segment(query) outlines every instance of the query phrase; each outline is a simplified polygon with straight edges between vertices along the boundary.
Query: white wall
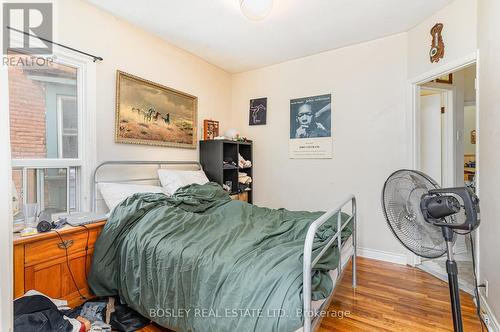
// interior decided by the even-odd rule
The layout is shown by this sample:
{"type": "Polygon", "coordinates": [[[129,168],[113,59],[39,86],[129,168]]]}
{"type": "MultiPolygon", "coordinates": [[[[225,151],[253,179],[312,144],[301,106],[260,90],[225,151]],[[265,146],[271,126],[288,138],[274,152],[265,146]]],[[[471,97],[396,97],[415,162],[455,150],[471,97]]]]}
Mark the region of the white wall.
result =
{"type": "Polygon", "coordinates": [[[384,180],[395,170],[408,165],[405,119],[406,47],[406,34],[393,36],[235,75],[233,81],[233,93],[232,104],[235,125],[243,135],[254,139],[255,181],[254,202],[259,205],[309,210],[326,210],[351,192],[357,196],[359,204],[359,246],[402,254],[406,252],[394,238],[387,226],[381,210],[380,196],[384,180]],[[289,121],[289,99],[332,93],[333,143],[333,158],[324,160],[288,159],[289,121]],[[248,126],[249,100],[255,97],[268,97],[267,126],[248,126]]]}
{"type": "Polygon", "coordinates": [[[103,57],[104,61],[97,64],[97,161],[130,159],[149,160],[198,160],[198,150],[146,146],[144,145],[118,144],[114,142],[115,110],[115,96],[116,70],[121,70],[158,83],[198,96],[198,137],[202,137],[202,120],[212,118],[221,122],[222,131],[230,122],[231,78],[228,73],[183,50],[177,48],[154,36],[91,5],[79,0],[56,0],[56,39],[60,42],[103,57]]]}
{"type": "MultiPolygon", "coordinates": [[[[455,0],[407,32],[408,39],[407,48],[408,59],[407,66],[407,76],[410,81],[429,78],[425,75],[441,73],[443,68],[450,69],[456,62],[475,54],[477,50],[477,0],[455,0]],[[445,56],[437,63],[430,63],[429,52],[432,40],[430,30],[437,23],[444,23],[443,38],[445,49],[445,56]]],[[[454,73],[453,84],[455,91],[455,102],[454,123],[460,134],[463,135],[463,115],[464,97],[471,98],[470,87],[466,92],[465,79],[467,73],[470,77],[470,69],[454,73]],[[467,96],[463,95],[468,91],[467,96]]],[[[463,145],[456,145],[455,154],[455,180],[457,184],[463,183],[463,145]]],[[[408,151],[412,151],[410,142],[408,151]]]]}
{"type": "Polygon", "coordinates": [[[500,183],[500,156],[499,152],[500,140],[500,48],[500,42],[498,35],[500,28],[500,0],[480,0],[478,8],[478,44],[480,53],[479,72],[479,102],[478,106],[479,118],[478,126],[479,132],[479,151],[481,215],[480,238],[480,273],[482,281],[486,278],[489,282],[489,296],[487,300],[496,317],[500,320],[500,253],[498,244],[500,237],[500,206],[498,202],[500,183]]]}
{"type": "Polygon", "coordinates": [[[434,14],[415,27],[408,31],[408,77],[412,79],[441,65],[446,64],[475,52],[476,52],[477,44],[476,24],[477,0],[455,0],[450,4],[434,14]],[[429,59],[429,52],[431,45],[432,38],[430,34],[430,29],[437,23],[443,23],[444,27],[442,33],[445,46],[445,54],[443,59],[438,63],[431,63],[429,59]]]}
{"type": "Polygon", "coordinates": [[[464,73],[465,86],[464,87],[464,100],[465,104],[471,106],[469,105],[475,104],[476,100],[475,80],[476,76],[476,66],[474,65],[463,69],[464,73]]]}
{"type": "Polygon", "coordinates": [[[471,131],[476,129],[476,106],[465,106],[464,109],[464,154],[475,154],[476,144],[471,144],[471,131]]]}
{"type": "MultiPolygon", "coordinates": [[[[11,206],[12,202],[11,189],[12,179],[11,175],[9,121],[9,99],[7,70],[6,66],[0,65],[0,168],[0,268],[0,331],[10,331],[13,319],[12,301],[13,291],[13,275],[12,216],[11,206]]],[[[0,17],[3,17],[3,9],[0,5],[0,17]]],[[[0,45],[3,45],[3,36],[0,36],[0,45]]]]}
{"type": "MultiPolygon", "coordinates": [[[[12,323],[13,312],[12,311],[13,281],[12,277],[13,269],[13,251],[12,240],[13,236],[12,227],[12,213],[11,206],[12,202],[11,189],[12,181],[10,155],[10,138],[9,131],[8,92],[3,90],[0,94],[0,140],[2,143],[0,145],[0,216],[0,312],[0,331],[9,331],[8,328],[12,323]]],[[[3,69],[0,69],[0,86],[7,87],[7,77],[3,69]]]]}

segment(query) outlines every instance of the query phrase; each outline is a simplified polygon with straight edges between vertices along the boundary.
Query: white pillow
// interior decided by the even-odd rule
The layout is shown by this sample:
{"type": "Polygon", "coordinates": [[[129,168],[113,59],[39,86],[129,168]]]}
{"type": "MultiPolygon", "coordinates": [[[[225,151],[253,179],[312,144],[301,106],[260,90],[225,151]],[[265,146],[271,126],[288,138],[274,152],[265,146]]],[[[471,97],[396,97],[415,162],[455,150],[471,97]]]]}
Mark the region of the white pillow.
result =
{"type": "Polygon", "coordinates": [[[112,183],[99,183],[98,186],[102,196],[104,200],[110,211],[111,211],[120,203],[128,197],[136,193],[163,193],[163,189],[159,186],[147,185],[134,184],[112,183]]]}
{"type": "Polygon", "coordinates": [[[203,171],[204,170],[192,171],[186,171],[163,169],[158,169],[158,176],[165,193],[170,195],[174,194],[177,189],[184,186],[195,183],[200,185],[210,182],[203,171]]]}

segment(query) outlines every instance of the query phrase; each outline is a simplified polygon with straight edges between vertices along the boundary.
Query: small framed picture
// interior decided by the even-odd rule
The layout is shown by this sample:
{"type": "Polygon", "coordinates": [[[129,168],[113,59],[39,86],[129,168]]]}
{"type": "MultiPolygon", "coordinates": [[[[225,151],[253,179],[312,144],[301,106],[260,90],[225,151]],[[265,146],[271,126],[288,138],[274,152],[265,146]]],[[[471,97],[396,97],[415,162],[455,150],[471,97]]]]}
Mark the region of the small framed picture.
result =
{"type": "Polygon", "coordinates": [[[215,139],[215,137],[219,136],[219,123],[218,121],[210,120],[204,120],[203,126],[204,128],[204,140],[211,140],[215,139]]]}
{"type": "Polygon", "coordinates": [[[472,130],[470,133],[470,138],[471,144],[476,144],[476,130],[472,130]]]}
{"type": "Polygon", "coordinates": [[[267,98],[259,98],[257,99],[251,99],[250,101],[249,116],[249,125],[265,125],[266,123],[267,109],[267,98]]]}
{"type": "Polygon", "coordinates": [[[441,76],[437,78],[436,78],[435,82],[437,83],[452,84],[453,84],[453,75],[451,72],[450,74],[441,76]]]}

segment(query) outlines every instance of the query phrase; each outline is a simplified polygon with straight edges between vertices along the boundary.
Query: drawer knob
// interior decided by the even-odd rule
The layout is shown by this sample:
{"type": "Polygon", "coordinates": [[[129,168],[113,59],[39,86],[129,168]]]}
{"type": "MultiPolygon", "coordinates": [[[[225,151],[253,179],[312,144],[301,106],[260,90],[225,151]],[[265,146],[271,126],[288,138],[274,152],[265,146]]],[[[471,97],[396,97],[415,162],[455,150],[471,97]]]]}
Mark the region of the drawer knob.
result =
{"type": "Polygon", "coordinates": [[[61,249],[67,249],[71,247],[73,245],[74,241],[72,240],[63,240],[63,242],[58,243],[58,247],[61,249]]]}

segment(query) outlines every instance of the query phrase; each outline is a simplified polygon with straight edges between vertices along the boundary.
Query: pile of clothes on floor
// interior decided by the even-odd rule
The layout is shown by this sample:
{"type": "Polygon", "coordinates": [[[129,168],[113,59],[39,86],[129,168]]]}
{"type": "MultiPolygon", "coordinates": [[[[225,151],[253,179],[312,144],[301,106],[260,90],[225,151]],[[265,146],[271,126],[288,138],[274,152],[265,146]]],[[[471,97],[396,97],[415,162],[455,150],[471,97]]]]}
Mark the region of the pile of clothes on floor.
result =
{"type": "Polygon", "coordinates": [[[53,299],[37,291],[30,290],[23,296],[14,301],[14,331],[30,332],[28,331],[47,332],[57,331],[64,332],[111,331],[135,331],[144,327],[150,323],[149,319],[143,317],[125,304],[121,304],[118,299],[113,297],[105,298],[100,298],[89,300],[80,306],[72,309],[67,306],[67,301],[57,299],[53,299]]]}

